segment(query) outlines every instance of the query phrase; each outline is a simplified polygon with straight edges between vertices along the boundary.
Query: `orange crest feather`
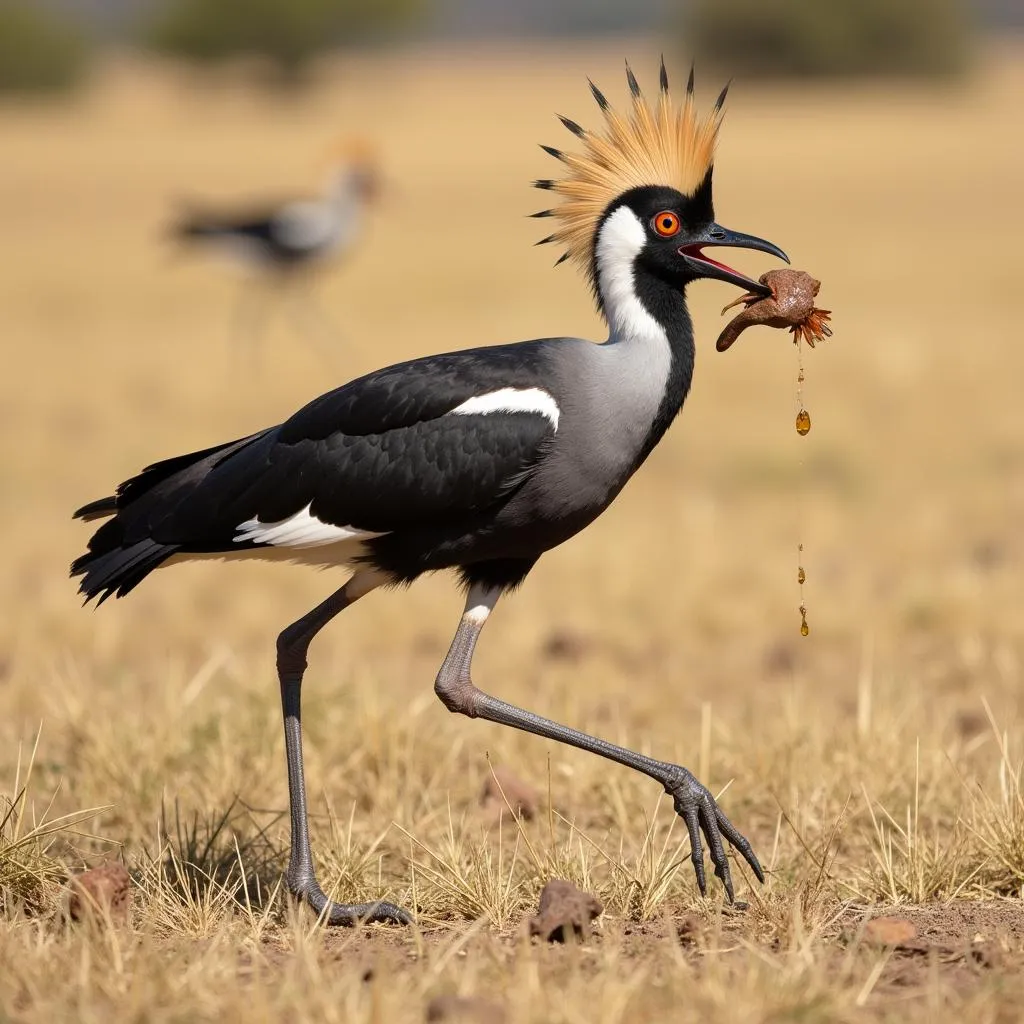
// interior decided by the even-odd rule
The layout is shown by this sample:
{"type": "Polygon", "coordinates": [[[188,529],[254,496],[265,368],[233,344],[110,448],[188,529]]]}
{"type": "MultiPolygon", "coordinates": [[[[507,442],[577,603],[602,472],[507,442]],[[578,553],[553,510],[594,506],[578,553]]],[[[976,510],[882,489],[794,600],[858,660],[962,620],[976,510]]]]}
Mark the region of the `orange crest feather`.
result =
{"type": "Polygon", "coordinates": [[[627,79],[632,97],[629,115],[616,112],[592,82],[590,88],[605,118],[604,131],[592,132],[563,117],[561,122],[582,141],[584,153],[570,153],[551,147],[542,147],[565,165],[567,172],[563,178],[536,181],[534,186],[553,192],[563,200],[557,205],[533,216],[555,218],[558,228],[541,242],[560,242],[566,249],[558,263],[569,258],[587,270],[593,255],[595,229],[602,214],[616,197],[635,187],[664,184],[686,195],[693,194],[711,168],[727,90],[723,90],[709,115],[699,118],[694,107],[692,70],[682,106],[675,108],[669,95],[667,74],[663,60],[660,69],[660,91],[656,108],[652,111],[627,63],[627,79]]]}

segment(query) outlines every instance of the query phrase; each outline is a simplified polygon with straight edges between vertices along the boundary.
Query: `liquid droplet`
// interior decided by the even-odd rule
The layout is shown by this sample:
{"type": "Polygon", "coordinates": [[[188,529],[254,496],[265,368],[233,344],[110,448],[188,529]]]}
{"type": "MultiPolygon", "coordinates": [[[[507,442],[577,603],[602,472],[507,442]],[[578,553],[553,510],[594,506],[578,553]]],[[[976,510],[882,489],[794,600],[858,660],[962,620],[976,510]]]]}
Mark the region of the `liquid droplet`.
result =
{"type": "Polygon", "coordinates": [[[808,636],[810,631],[806,616],[806,606],[801,605],[799,609],[801,616],[800,632],[801,636],[806,637],[808,636]]]}
{"type": "Polygon", "coordinates": [[[811,428],[811,420],[809,414],[805,409],[801,408],[796,418],[795,424],[797,432],[802,436],[808,434],[811,428]]]}
{"type": "Polygon", "coordinates": [[[801,368],[798,373],[797,382],[802,384],[805,380],[804,370],[801,368]]]}
{"type": "Polygon", "coordinates": [[[806,582],[806,575],[805,571],[803,567],[798,567],[798,571],[797,578],[799,584],[802,585],[806,582]]]}

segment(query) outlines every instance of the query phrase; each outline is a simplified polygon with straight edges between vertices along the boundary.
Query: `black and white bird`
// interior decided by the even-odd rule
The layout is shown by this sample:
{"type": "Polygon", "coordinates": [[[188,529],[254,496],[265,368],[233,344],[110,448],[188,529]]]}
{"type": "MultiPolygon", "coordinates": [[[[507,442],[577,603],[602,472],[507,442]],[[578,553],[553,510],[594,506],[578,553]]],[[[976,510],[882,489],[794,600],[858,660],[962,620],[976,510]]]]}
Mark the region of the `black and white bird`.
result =
{"type": "Polygon", "coordinates": [[[709,246],[737,246],[787,258],[773,243],[717,225],[712,206],[713,157],[726,92],[705,118],[695,113],[692,72],[682,106],[673,106],[663,63],[658,101],[652,110],[627,66],[631,111],[617,114],[594,84],[590,87],[606,123],[598,133],[561,119],[583,146],[576,154],[545,147],[564,167],[564,176],[534,183],[560,200],[540,215],[554,219],[553,241],[588,275],[610,333],[605,343],[559,337],[429,356],[381,369],[317,398],[279,426],[155,464],[75,514],[85,520],[108,517],[71,569],[87,599],[126,595],[157,567],[188,559],[241,556],[352,568],[346,583],[277,638],[277,664],[283,705],[291,817],[291,853],[286,875],[288,888],[332,924],[366,920],[408,921],[407,913],[389,902],[361,905],[331,902],[317,883],[310,846],[303,772],[300,695],[310,642],[336,614],[377,588],[411,583],[423,573],[452,569],[467,592],[465,609],[434,686],[447,709],[579,747],[646,774],[665,788],[688,829],[698,886],[706,889],[701,833],[730,901],[734,890],[724,843],[728,840],[763,882],[763,871],[750,845],[719,808],[710,791],[685,768],[630,751],[521,709],[476,687],[470,665],[481,631],[500,597],[521,584],[541,555],[585,528],[607,508],[676,419],[690,388],[694,367],[694,334],[686,303],[686,287],[701,277],[722,280],[763,295],[769,289],[704,254],[709,246]]]}
{"type": "Polygon", "coordinates": [[[380,179],[370,147],[358,140],[347,140],[330,149],[325,189],[317,196],[276,201],[259,201],[227,210],[192,204],[171,227],[175,238],[186,245],[222,257],[251,277],[255,273],[259,292],[243,294],[237,325],[241,334],[254,338],[266,324],[266,284],[272,284],[303,304],[294,306],[295,314],[304,317],[303,328],[311,328],[314,339],[337,336],[304,287],[310,281],[314,271],[329,267],[350,254],[361,236],[369,207],[379,194],[380,179]]]}
{"type": "Polygon", "coordinates": [[[183,241],[211,247],[244,265],[281,274],[288,274],[343,253],[355,243],[363,224],[366,208],[377,194],[379,182],[371,152],[364,142],[353,141],[340,144],[330,151],[327,179],[322,194],[313,197],[257,202],[233,209],[193,208],[183,215],[173,227],[174,234],[183,241]]]}

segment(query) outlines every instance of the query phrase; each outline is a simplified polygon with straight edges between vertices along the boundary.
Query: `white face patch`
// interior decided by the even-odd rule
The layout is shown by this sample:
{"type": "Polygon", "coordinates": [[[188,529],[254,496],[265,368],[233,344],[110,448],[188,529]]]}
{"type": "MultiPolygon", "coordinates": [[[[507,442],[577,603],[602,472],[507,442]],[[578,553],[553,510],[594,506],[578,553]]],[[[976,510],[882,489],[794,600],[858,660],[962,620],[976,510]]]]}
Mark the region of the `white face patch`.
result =
{"type": "Polygon", "coordinates": [[[343,541],[372,539],[384,534],[361,530],[348,526],[338,526],[321,521],[311,513],[311,503],[303,510],[283,520],[265,523],[254,518],[240,524],[233,539],[235,543],[250,542],[273,545],[278,547],[305,548],[338,543],[343,541]]]}
{"type": "Polygon", "coordinates": [[[667,341],[664,330],[645,308],[636,294],[634,282],[634,261],[647,242],[647,234],[641,221],[629,207],[621,206],[610,215],[600,229],[596,249],[598,282],[610,328],[612,340],[650,338],[667,341]]]}
{"type": "Polygon", "coordinates": [[[476,414],[528,412],[543,415],[549,420],[556,431],[558,427],[560,412],[557,402],[547,391],[535,387],[523,389],[504,388],[471,398],[452,410],[449,414],[471,415],[476,414]]]}

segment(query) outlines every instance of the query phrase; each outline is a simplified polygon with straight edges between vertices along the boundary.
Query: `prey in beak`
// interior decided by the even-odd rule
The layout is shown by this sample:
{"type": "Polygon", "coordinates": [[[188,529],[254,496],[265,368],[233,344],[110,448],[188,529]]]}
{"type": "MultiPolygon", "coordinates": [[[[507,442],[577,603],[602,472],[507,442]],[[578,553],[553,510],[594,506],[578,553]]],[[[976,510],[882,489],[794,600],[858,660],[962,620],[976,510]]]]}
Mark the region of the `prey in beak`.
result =
{"type": "Polygon", "coordinates": [[[703,250],[710,247],[734,247],[762,251],[776,256],[788,264],[790,259],[778,246],[764,239],[751,235],[729,230],[715,223],[711,223],[685,244],[678,248],[678,253],[693,271],[695,276],[722,280],[734,284],[762,297],[769,297],[772,293],[769,287],[744,275],[723,263],[713,259],[705,254],[703,250]]]}

